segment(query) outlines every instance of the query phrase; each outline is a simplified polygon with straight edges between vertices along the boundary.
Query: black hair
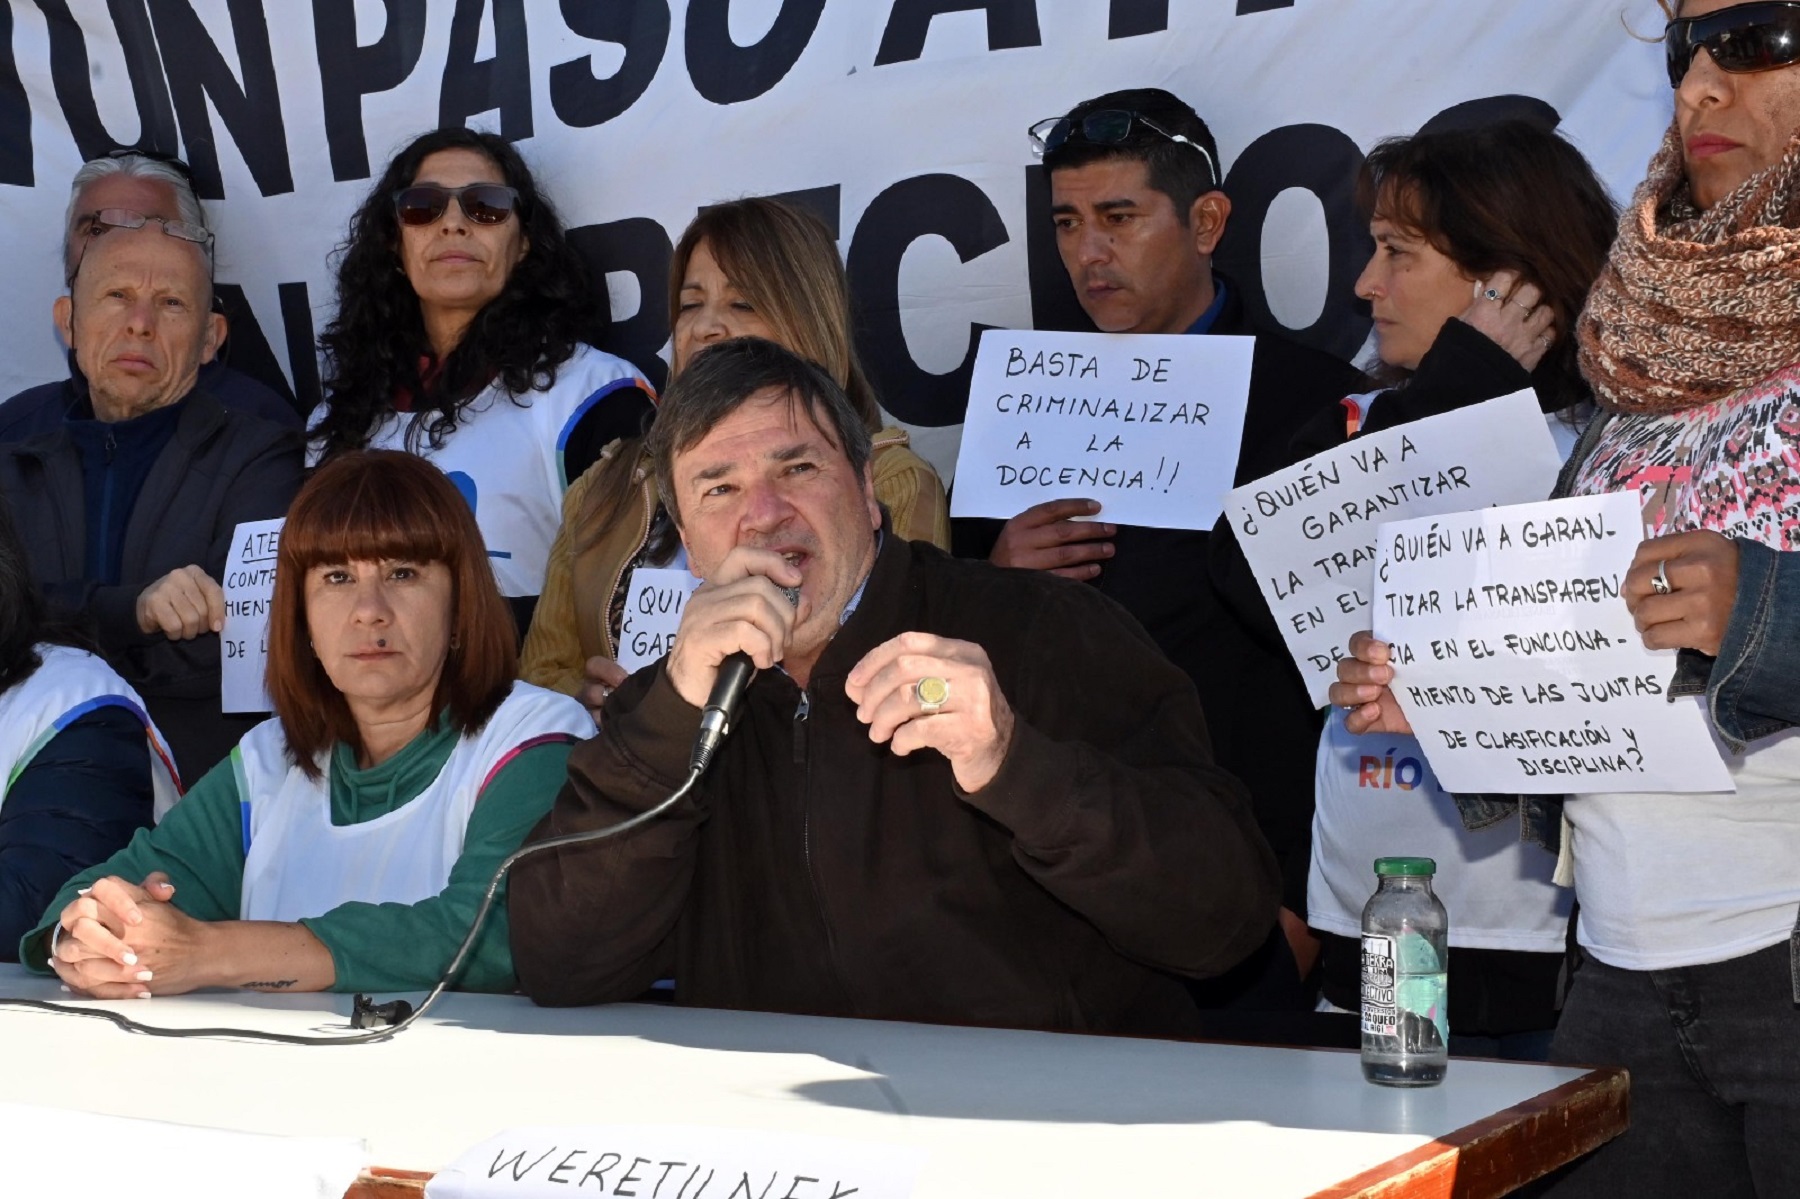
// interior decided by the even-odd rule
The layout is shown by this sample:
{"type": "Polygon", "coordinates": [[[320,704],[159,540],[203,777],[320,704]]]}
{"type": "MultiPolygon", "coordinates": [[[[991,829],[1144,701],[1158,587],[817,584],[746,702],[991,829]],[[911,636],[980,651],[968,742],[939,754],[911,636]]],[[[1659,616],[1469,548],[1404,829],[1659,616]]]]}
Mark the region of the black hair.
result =
{"type": "Polygon", "coordinates": [[[1484,125],[1438,129],[1380,142],[1367,156],[1358,183],[1358,201],[1366,214],[1378,215],[1427,242],[1475,279],[1508,269],[1538,288],[1554,314],[1554,339],[1533,377],[1551,410],[1569,408],[1590,394],[1578,371],[1575,322],[1609,254],[1617,229],[1617,211],[1605,188],[1582,153],[1551,129],[1531,120],[1509,119],[1484,125]]]}
{"type": "Polygon", "coordinates": [[[0,495],[0,693],[26,681],[43,663],[36,646],[47,643],[62,644],[94,652],[93,641],[81,630],[52,619],[31,572],[29,560],[11,517],[11,508],[5,497],[0,495]]]}
{"type": "Polygon", "coordinates": [[[1076,124],[1092,112],[1116,109],[1141,115],[1169,134],[1184,136],[1195,145],[1183,145],[1137,122],[1121,143],[1097,143],[1086,140],[1076,128],[1065,142],[1044,154],[1044,167],[1052,173],[1110,159],[1129,159],[1144,162],[1150,187],[1169,197],[1182,224],[1186,226],[1193,203],[1203,194],[1222,189],[1222,174],[1216,142],[1209,128],[1192,107],[1164,89],[1147,88],[1116,91],[1081,102],[1069,111],[1065,119],[1076,124]]]}
{"type": "Polygon", "coordinates": [[[693,356],[665,393],[648,439],[663,504],[679,524],[681,518],[672,476],[672,457],[698,444],[715,426],[755,396],[768,390],[783,394],[791,408],[797,408],[844,453],[855,475],[861,478],[872,455],[872,439],[868,427],[844,391],[823,368],[766,339],[745,337],[718,342],[693,356]]]}
{"type": "Polygon", "coordinates": [[[560,219],[512,144],[492,133],[451,126],[420,135],[396,155],[351,219],[347,239],[338,249],[337,313],[320,340],[329,365],[325,388],[330,408],[312,434],[326,456],[363,447],[402,391],[412,396],[411,411],[431,414],[409,431],[409,442],[423,423],[431,447],[440,447],[456,426],[462,407],[496,379],[516,397],[553,385],[558,367],[569,359],[579,343],[597,341],[602,317],[590,291],[587,265],[569,243],[560,219]],[[433,153],[464,148],[490,159],[519,197],[515,211],[529,244],[525,255],[511,270],[501,294],[480,310],[448,357],[421,373],[420,360],[433,356],[417,297],[402,268],[393,193],[411,184],[424,160],[433,153]]]}

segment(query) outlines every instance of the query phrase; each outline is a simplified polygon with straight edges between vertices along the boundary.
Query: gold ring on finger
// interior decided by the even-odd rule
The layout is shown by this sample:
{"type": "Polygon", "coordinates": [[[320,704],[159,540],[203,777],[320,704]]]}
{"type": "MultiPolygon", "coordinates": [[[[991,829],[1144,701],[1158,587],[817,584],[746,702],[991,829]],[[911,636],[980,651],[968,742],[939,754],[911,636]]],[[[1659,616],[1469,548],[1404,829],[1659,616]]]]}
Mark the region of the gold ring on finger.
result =
{"type": "Polygon", "coordinates": [[[950,696],[949,682],[940,676],[924,676],[912,686],[914,697],[921,711],[926,714],[933,714],[939,711],[950,696]]]}

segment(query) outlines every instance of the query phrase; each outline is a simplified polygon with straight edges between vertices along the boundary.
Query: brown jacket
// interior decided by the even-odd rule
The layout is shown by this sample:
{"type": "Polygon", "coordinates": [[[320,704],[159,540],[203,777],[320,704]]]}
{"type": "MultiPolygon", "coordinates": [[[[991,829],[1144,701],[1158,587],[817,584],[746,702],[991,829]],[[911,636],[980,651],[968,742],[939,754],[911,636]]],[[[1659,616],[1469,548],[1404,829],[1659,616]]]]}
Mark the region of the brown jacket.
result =
{"type": "MultiPolygon", "coordinates": [[[[1166,1034],[1196,1031],[1196,1012],[1176,974],[1202,978],[1225,970],[1262,944],[1276,916],[1279,876],[1238,783],[1213,765],[1194,688],[1122,609],[1078,583],[949,558],[931,547],[886,537],[860,604],[818,661],[806,696],[780,671],[765,672],[750,686],[740,718],[698,791],[658,821],[618,839],[525,859],[510,880],[512,950],[523,990],[545,1005],[629,1000],[659,977],[675,977],[677,1001],[694,1005],[1056,1029],[1166,1034]],[[1017,718],[1013,742],[997,778],[975,795],[959,793],[946,758],[927,750],[903,758],[870,741],[843,689],[846,673],[874,646],[909,629],[982,644],[1017,718]]],[[[639,672],[609,699],[599,735],[573,751],[569,782],[531,840],[608,826],[655,805],[681,783],[699,714],[675,692],[660,667],[639,672]]]]}
{"type": "MultiPolygon", "coordinates": [[[[590,656],[618,657],[608,615],[612,598],[625,583],[625,574],[648,540],[658,500],[650,459],[642,455],[636,472],[637,492],[634,502],[586,549],[575,548],[586,532],[575,528],[587,494],[606,459],[616,452],[635,452],[635,443],[617,442],[567,490],[563,503],[563,521],[550,551],[545,582],[521,653],[520,676],[527,682],[574,696],[585,681],[584,664],[590,656]]],[[[874,438],[873,477],[877,499],[888,509],[894,528],[902,538],[925,540],[947,551],[950,537],[945,491],[932,466],[909,448],[905,430],[885,427],[874,438]]]]}

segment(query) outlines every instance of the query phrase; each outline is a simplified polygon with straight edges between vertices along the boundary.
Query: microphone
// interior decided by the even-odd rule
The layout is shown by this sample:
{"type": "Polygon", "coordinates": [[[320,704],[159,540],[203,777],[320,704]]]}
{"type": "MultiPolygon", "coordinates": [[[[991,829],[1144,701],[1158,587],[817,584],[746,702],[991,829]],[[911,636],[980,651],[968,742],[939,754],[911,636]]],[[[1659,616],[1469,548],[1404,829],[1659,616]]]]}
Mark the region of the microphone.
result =
{"type": "MultiPolygon", "coordinates": [[[[722,662],[702,714],[699,727],[690,757],[690,770],[697,774],[704,772],[730,730],[740,707],[743,696],[756,674],[754,663],[746,652],[736,651],[726,657],[722,662]]],[[[797,608],[801,590],[796,587],[782,587],[781,592],[791,605],[797,608]]]]}

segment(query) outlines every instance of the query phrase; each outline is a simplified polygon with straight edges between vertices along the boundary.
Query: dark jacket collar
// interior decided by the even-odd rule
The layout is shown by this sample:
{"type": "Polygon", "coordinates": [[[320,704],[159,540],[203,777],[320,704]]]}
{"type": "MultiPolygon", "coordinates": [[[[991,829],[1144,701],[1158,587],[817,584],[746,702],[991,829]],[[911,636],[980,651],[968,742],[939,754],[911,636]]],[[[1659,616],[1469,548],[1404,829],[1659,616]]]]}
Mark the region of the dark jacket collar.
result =
{"type": "Polygon", "coordinates": [[[1217,335],[1254,335],[1262,332],[1253,325],[1249,318],[1243,299],[1243,289],[1227,275],[1215,270],[1214,275],[1216,283],[1224,288],[1225,301],[1214,323],[1208,332],[1217,335]]]}
{"type": "MultiPolygon", "coordinates": [[[[204,388],[196,386],[183,399],[183,409],[175,430],[175,441],[191,454],[197,452],[223,428],[226,422],[226,411],[220,401],[204,388]]],[[[21,458],[47,459],[72,448],[72,438],[66,428],[57,427],[15,444],[0,449],[21,458]]]]}

